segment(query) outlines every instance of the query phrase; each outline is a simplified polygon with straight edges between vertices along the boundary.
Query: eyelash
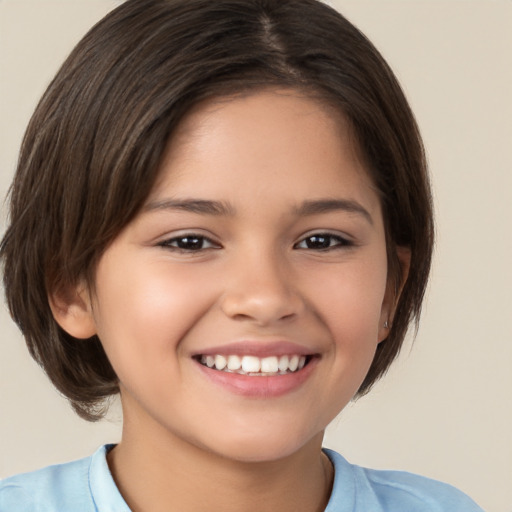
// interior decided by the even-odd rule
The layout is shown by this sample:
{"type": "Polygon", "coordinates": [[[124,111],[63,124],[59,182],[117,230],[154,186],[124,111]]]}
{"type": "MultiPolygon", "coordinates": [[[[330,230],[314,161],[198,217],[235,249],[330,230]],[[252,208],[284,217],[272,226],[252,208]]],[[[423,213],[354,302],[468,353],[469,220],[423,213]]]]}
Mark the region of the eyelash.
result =
{"type": "Polygon", "coordinates": [[[220,248],[219,244],[214,242],[206,236],[190,233],[164,240],[158,244],[158,246],[178,252],[190,253],[220,248]],[[188,241],[182,245],[192,244],[192,247],[179,246],[180,242],[184,241],[188,241]],[[204,247],[205,243],[209,244],[209,247],[204,247]]]}
{"type": "Polygon", "coordinates": [[[325,252],[350,247],[354,245],[354,243],[346,238],[342,237],[342,236],[329,233],[314,233],[305,237],[294,245],[294,249],[302,249],[320,251],[325,252]],[[308,241],[313,241],[313,243],[319,243],[320,247],[300,247],[300,244],[308,243],[308,241]]]}
{"type": "MultiPolygon", "coordinates": [[[[220,248],[220,245],[214,242],[206,236],[190,233],[168,239],[158,243],[158,246],[175,251],[187,253],[191,253],[220,248]],[[208,247],[203,246],[208,243],[208,247]]],[[[339,235],[335,235],[330,233],[314,233],[302,239],[293,246],[294,249],[299,249],[319,251],[325,252],[329,251],[354,246],[353,242],[339,235]],[[308,241],[318,245],[317,247],[308,246],[308,241]],[[299,246],[305,243],[306,247],[299,246]]]]}

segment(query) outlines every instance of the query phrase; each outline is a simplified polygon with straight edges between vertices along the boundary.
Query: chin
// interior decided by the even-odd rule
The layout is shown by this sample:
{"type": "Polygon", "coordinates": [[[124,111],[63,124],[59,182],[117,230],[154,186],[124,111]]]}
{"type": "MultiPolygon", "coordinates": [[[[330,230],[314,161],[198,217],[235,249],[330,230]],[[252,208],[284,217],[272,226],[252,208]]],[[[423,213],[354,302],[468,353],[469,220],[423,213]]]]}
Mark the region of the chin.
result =
{"type": "Polygon", "coordinates": [[[323,437],[323,431],[315,435],[311,436],[299,435],[288,430],[288,432],[282,432],[277,436],[275,432],[271,434],[262,432],[252,435],[246,432],[245,435],[234,435],[229,438],[215,443],[217,448],[211,451],[224,458],[243,463],[266,463],[275,462],[291,456],[299,452],[307,447],[310,448],[317,445],[317,449],[320,450],[323,437]]]}

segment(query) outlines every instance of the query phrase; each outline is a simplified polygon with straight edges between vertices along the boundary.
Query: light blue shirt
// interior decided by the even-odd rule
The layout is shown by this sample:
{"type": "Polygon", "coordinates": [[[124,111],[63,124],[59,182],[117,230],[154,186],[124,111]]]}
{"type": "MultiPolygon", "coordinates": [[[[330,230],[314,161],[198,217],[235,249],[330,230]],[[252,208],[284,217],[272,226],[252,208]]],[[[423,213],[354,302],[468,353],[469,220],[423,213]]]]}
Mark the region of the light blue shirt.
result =
{"type": "MultiPolygon", "coordinates": [[[[102,447],[90,457],[69,463],[50,467],[30,473],[10,477],[0,481],[0,512],[131,512],[117,488],[107,465],[106,454],[111,445],[102,447]]],[[[335,478],[332,493],[325,512],[484,512],[469,497],[449,485],[405,472],[371,470],[352,465],[336,452],[325,450],[335,468],[335,478]]]]}

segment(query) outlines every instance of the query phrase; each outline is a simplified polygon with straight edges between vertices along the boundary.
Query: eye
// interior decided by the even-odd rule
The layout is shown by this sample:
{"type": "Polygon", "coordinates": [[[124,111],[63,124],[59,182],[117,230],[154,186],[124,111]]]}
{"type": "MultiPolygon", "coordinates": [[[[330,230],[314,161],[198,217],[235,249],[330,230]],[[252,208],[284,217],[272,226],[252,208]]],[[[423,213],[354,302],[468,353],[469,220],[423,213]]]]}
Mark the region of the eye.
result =
{"type": "Polygon", "coordinates": [[[205,236],[194,234],[186,234],[184,235],[168,239],[158,243],[159,246],[173,250],[176,250],[186,252],[197,252],[203,250],[220,248],[218,247],[220,246],[205,236]]]}
{"type": "Polygon", "coordinates": [[[308,236],[294,245],[294,249],[326,250],[352,246],[352,242],[340,236],[327,233],[317,233],[308,236]]]}

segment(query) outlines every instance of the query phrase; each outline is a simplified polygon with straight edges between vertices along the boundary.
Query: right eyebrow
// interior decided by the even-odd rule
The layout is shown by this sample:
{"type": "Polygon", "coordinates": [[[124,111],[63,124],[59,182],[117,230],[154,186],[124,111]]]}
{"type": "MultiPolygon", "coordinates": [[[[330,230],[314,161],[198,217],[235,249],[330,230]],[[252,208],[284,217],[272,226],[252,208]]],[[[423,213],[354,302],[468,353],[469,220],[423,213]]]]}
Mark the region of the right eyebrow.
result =
{"type": "Polygon", "coordinates": [[[227,203],[219,201],[195,199],[163,199],[165,200],[151,202],[144,207],[144,211],[148,212],[158,210],[178,210],[205,215],[224,216],[233,216],[235,212],[233,207],[227,203]]]}

